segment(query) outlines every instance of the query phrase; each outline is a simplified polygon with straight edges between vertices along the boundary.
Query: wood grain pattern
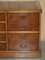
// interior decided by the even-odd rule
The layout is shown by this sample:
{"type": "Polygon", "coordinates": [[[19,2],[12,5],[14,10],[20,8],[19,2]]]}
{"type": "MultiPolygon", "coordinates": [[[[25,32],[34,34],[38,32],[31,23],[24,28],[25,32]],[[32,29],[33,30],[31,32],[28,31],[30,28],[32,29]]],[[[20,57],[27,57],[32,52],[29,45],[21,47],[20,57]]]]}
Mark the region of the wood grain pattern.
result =
{"type": "Polygon", "coordinates": [[[6,30],[6,26],[5,23],[0,23],[0,31],[5,31],[6,30]]]}
{"type": "Polygon", "coordinates": [[[9,13],[11,14],[7,14],[8,24],[8,31],[38,31],[39,29],[39,14],[37,13],[27,13],[29,14],[24,13],[20,14],[22,13],[17,14],[16,12],[16,14],[12,13],[13,14],[9,13]],[[14,27],[15,27],[15,28],[14,29],[14,27]]]}
{"type": "Polygon", "coordinates": [[[5,41],[6,39],[6,34],[2,33],[0,33],[0,41],[5,41]]]}
{"type": "Polygon", "coordinates": [[[35,50],[39,50],[39,34],[38,33],[36,34],[24,33],[20,34],[22,33],[16,34],[18,33],[14,34],[8,34],[8,38],[9,48],[10,51],[26,51],[30,50],[28,51],[35,50]],[[32,39],[32,37],[33,37],[33,38],[32,39]]]}
{"type": "Polygon", "coordinates": [[[14,52],[10,51],[4,51],[0,52],[0,56],[1,58],[5,58],[6,57],[7,58],[11,58],[9,57],[14,58],[32,58],[33,56],[33,58],[37,57],[35,58],[39,57],[37,58],[41,57],[40,52],[41,54],[40,50],[38,51],[30,51],[26,52],[22,51],[18,52],[20,51],[16,52],[18,51],[14,52]]]}
{"type": "Polygon", "coordinates": [[[6,44],[4,43],[0,43],[0,51],[6,51],[6,44]]]}
{"type": "Polygon", "coordinates": [[[40,33],[40,14],[42,11],[41,7],[40,6],[39,2],[0,2],[0,57],[20,57],[21,59],[21,57],[25,58],[26,57],[40,57],[41,55],[40,56],[41,52],[40,47],[39,47],[40,33]]]}
{"type": "Polygon", "coordinates": [[[5,19],[5,14],[4,13],[0,13],[0,21],[4,21],[5,19]]]}

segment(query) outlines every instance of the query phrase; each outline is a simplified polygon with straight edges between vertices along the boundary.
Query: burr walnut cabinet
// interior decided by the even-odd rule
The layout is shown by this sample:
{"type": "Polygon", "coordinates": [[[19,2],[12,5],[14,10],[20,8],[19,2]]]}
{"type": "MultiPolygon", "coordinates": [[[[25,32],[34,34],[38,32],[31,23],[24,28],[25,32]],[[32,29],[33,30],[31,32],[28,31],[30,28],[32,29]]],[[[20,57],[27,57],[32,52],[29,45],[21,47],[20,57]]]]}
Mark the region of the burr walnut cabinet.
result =
{"type": "Polygon", "coordinates": [[[30,1],[32,2],[28,1],[30,2],[0,2],[0,57],[24,57],[22,58],[27,57],[27,58],[30,57],[40,57],[41,51],[39,44],[40,45],[39,43],[41,42],[39,42],[40,40],[40,27],[41,23],[40,25],[40,19],[42,10],[40,6],[39,2],[32,1],[34,2],[30,1]]]}

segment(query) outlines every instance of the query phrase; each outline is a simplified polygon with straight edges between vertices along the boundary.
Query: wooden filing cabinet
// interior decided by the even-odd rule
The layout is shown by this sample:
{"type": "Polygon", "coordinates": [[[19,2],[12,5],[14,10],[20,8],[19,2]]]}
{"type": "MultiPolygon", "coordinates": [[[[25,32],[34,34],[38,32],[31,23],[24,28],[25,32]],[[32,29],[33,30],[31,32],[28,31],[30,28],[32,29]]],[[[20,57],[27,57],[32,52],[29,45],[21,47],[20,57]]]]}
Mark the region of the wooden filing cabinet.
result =
{"type": "Polygon", "coordinates": [[[41,55],[41,50],[39,46],[39,42],[40,44],[39,40],[40,42],[40,27],[41,23],[40,25],[40,19],[42,10],[40,6],[39,2],[32,1],[34,2],[30,1],[32,2],[29,1],[27,2],[0,2],[0,57],[17,57],[15,58],[20,57],[20,58],[29,57],[40,57],[41,55]]]}

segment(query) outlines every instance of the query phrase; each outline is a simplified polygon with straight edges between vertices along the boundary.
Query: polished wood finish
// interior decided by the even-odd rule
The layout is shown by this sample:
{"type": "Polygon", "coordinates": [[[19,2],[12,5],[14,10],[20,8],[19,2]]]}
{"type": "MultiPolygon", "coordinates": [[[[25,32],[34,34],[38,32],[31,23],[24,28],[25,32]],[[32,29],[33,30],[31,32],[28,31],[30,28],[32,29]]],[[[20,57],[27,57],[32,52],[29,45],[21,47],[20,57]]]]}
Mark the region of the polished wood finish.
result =
{"type": "Polygon", "coordinates": [[[35,58],[40,57],[41,57],[39,53],[42,53],[39,51],[27,51],[29,52],[25,51],[1,51],[0,54],[1,59],[2,58],[6,57],[7,58],[11,58],[9,57],[14,58],[22,58],[20,59],[25,58],[32,58],[33,56],[33,58],[37,57],[35,58]]]}
{"type": "Polygon", "coordinates": [[[21,33],[23,34],[19,33],[14,33],[16,34],[8,34],[8,38],[9,42],[8,40],[9,46],[9,50],[11,51],[15,50],[13,51],[30,51],[39,50],[39,34],[38,33],[32,34],[34,33],[21,33]],[[32,37],[33,37],[33,38],[32,39],[32,37]]]}
{"type": "Polygon", "coordinates": [[[6,44],[4,43],[0,43],[0,51],[6,51],[6,44]]]}
{"type": "Polygon", "coordinates": [[[0,33],[0,41],[5,41],[6,39],[6,34],[2,33],[0,33]]]}
{"type": "Polygon", "coordinates": [[[40,56],[41,52],[40,47],[39,47],[40,33],[40,15],[42,11],[42,10],[40,6],[39,2],[34,2],[36,1],[32,2],[33,1],[29,2],[31,1],[27,2],[0,2],[0,57],[12,57],[19,58],[23,58],[28,57],[26,58],[33,57],[40,57],[41,55],[40,56]]]}
{"type": "Polygon", "coordinates": [[[0,13],[0,21],[4,21],[5,19],[5,14],[4,13],[0,13]]]}
{"type": "Polygon", "coordinates": [[[4,23],[0,23],[0,31],[5,31],[6,29],[6,25],[4,23]]]}
{"type": "Polygon", "coordinates": [[[15,14],[13,13],[11,14],[7,14],[8,19],[7,17],[8,21],[8,31],[36,31],[37,30],[38,32],[39,28],[39,14],[37,13],[26,13],[28,14],[24,13],[16,14],[18,13],[15,14]],[[14,27],[15,27],[15,28],[14,29],[14,27]]]}

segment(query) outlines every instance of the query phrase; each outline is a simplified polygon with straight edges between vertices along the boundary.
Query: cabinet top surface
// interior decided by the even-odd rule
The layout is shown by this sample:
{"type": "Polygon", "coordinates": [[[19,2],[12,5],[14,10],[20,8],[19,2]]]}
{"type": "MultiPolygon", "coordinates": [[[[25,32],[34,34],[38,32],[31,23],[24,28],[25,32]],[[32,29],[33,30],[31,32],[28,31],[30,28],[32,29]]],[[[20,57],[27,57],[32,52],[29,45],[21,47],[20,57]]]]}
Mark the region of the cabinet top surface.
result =
{"type": "Polygon", "coordinates": [[[20,2],[22,1],[18,2],[20,1],[16,2],[12,1],[14,2],[0,2],[0,12],[1,10],[12,11],[28,11],[32,12],[30,11],[35,12],[35,11],[38,12],[43,12],[40,10],[42,10],[40,5],[38,1],[37,2],[33,1],[29,1],[23,2],[25,1],[20,2]]]}

